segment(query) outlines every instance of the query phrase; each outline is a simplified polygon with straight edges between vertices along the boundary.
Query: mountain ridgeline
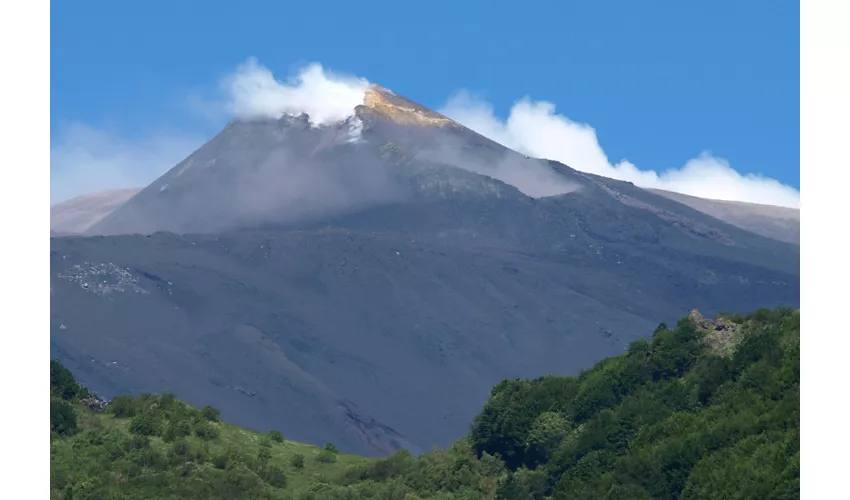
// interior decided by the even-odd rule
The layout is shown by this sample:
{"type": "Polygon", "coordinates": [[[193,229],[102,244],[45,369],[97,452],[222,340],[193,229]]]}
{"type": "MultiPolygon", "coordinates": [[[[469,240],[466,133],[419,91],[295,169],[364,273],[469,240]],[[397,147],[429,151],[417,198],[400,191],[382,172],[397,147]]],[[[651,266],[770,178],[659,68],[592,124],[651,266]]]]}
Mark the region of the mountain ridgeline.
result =
{"type": "Polygon", "coordinates": [[[445,449],[437,449],[416,457],[403,449],[384,459],[368,459],[340,453],[332,442],[318,447],[293,442],[276,430],[263,434],[242,429],[221,420],[215,407],[190,407],[170,394],[119,396],[106,405],[77,383],[60,363],[51,362],[51,489],[53,498],[192,498],[339,500],[367,498],[415,499],[526,500],[587,498],[634,499],[709,499],[754,498],[799,499],[799,385],[800,379],[799,310],[760,310],[746,316],[724,315],[712,321],[695,312],[671,328],[661,324],[650,338],[632,341],[625,353],[601,361],[576,376],[546,376],[530,380],[510,379],[496,385],[474,419],[470,433],[445,449]]]}
{"type": "Polygon", "coordinates": [[[347,121],[315,128],[306,116],[284,116],[276,120],[236,120],[179,164],[87,229],[88,236],[51,237],[51,355],[101,395],[171,392],[193,405],[214,405],[230,422],[264,432],[286,423],[286,436],[304,443],[333,442],[343,451],[383,457],[403,448],[415,454],[450,443],[465,432],[493,386],[504,379],[575,373],[605,357],[620,354],[663,321],[670,322],[695,307],[710,315],[723,311],[799,305],[799,247],[728,224],[679,202],[626,183],[580,172],[557,162],[525,157],[387,90],[375,86],[347,121]]]}

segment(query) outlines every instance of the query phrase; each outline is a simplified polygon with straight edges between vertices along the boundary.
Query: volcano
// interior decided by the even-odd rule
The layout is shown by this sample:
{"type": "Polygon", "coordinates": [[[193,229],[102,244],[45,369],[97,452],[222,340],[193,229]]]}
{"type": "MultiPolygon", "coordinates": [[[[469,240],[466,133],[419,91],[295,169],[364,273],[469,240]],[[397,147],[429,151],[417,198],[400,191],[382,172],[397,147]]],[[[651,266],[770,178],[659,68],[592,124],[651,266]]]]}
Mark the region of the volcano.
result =
{"type": "Polygon", "coordinates": [[[51,354],[104,397],[127,392],[171,392],[193,404],[219,407],[224,418],[256,430],[280,429],[289,439],[320,444],[331,441],[345,451],[384,456],[402,447],[417,453],[462,437],[493,385],[505,378],[574,373],[650,334],[658,323],[673,321],[695,307],[706,314],[799,304],[799,247],[723,222],[670,197],[626,183],[584,173],[554,161],[526,157],[386,89],[372,85],[349,117],[334,124],[316,126],[306,114],[235,120],[186,159],[86,229],[87,236],[51,237],[51,354]]]}
{"type": "Polygon", "coordinates": [[[89,230],[89,234],[150,233],[157,231],[188,232],[212,232],[277,223],[294,224],[316,221],[377,206],[406,202],[434,201],[449,198],[482,200],[504,196],[521,198],[523,188],[531,195],[562,193],[580,185],[576,172],[566,169],[559,173],[544,161],[530,160],[444,117],[375,85],[365,91],[364,104],[356,107],[351,118],[329,126],[314,126],[307,115],[284,115],[277,119],[231,121],[217,136],[89,230]]]}

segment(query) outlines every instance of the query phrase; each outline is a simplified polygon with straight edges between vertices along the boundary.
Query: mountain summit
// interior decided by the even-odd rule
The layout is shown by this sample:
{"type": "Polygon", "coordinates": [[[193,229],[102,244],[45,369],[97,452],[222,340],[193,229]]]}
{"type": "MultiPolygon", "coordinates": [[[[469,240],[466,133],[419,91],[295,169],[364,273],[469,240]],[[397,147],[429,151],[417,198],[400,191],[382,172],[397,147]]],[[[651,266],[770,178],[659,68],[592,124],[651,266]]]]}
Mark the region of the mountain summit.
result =
{"type": "Polygon", "coordinates": [[[623,352],[631,341],[696,307],[705,313],[799,304],[799,247],[734,227],[675,200],[622,182],[579,172],[563,164],[523,156],[386,89],[372,85],[348,118],[316,126],[306,114],[234,120],[203,146],[88,230],[99,236],[51,238],[51,354],[103,397],[128,392],[171,392],[193,404],[219,407],[223,417],[256,430],[278,429],[295,440],[323,444],[329,440],[345,450],[381,456],[401,447],[416,451],[447,444],[464,433],[492,387],[502,379],[575,372],[604,357],[623,352]]]}
{"type": "Polygon", "coordinates": [[[374,84],[364,92],[363,104],[356,107],[348,119],[328,125],[313,125],[307,115],[232,121],[221,132],[110,215],[89,229],[89,234],[146,233],[169,231],[181,233],[211,232],[258,225],[302,223],[392,203],[464,193],[492,196],[524,189],[534,196],[540,191],[563,192],[573,174],[560,175],[544,162],[524,157],[440,115],[374,84]]]}
{"type": "MultiPolygon", "coordinates": [[[[465,128],[446,117],[398,95],[393,92],[373,83],[365,92],[363,106],[375,112],[380,113],[398,123],[437,126],[452,126],[458,128],[465,128]]],[[[363,109],[359,114],[363,115],[363,109]]]]}

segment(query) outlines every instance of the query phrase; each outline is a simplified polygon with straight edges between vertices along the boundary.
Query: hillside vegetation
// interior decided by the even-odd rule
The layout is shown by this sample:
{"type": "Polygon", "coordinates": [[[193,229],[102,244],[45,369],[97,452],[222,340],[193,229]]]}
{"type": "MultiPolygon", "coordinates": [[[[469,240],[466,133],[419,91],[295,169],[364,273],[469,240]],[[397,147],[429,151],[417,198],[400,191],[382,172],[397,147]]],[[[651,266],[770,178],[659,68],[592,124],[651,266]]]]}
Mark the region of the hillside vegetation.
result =
{"type": "Polygon", "coordinates": [[[694,314],[671,329],[661,324],[649,340],[634,341],[625,354],[604,360],[577,376],[552,376],[529,380],[505,380],[493,388],[489,400],[475,420],[469,435],[446,450],[436,450],[418,457],[402,451],[386,459],[369,459],[338,453],[332,443],[323,448],[290,442],[276,431],[263,435],[221,422],[215,408],[196,409],[168,395],[120,396],[104,407],[59,364],[51,361],[51,486],[54,498],[97,499],[123,498],[204,499],[276,498],[309,499],[582,499],[700,499],[799,498],[799,310],[779,309],[711,321],[694,314]]]}

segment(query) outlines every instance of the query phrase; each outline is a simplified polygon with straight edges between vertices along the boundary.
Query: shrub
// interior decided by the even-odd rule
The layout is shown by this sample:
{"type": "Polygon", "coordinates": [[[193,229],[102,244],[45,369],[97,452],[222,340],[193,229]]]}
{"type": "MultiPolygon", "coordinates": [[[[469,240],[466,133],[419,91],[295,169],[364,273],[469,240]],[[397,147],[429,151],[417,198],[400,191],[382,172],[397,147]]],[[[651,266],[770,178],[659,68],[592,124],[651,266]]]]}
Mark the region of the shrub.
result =
{"type": "Polygon", "coordinates": [[[169,449],[169,455],[173,457],[185,457],[189,455],[191,449],[187,441],[183,440],[173,442],[169,449]]]}
{"type": "Polygon", "coordinates": [[[159,451],[154,448],[146,448],[136,452],[131,456],[132,462],[144,468],[157,469],[165,469],[168,465],[168,463],[163,455],[159,451]]]}
{"type": "Polygon", "coordinates": [[[161,436],[164,442],[171,443],[180,438],[177,433],[175,428],[170,424],[166,426],[166,427],[161,436]]]}
{"type": "Polygon", "coordinates": [[[385,481],[392,477],[398,477],[410,471],[413,467],[412,455],[407,450],[399,450],[391,456],[374,462],[368,469],[363,470],[361,479],[369,479],[377,481],[385,481]]]}
{"type": "Polygon", "coordinates": [[[257,458],[261,464],[266,464],[270,460],[271,456],[271,444],[269,440],[264,440],[260,442],[257,458]]]}
{"type": "Polygon", "coordinates": [[[323,463],[334,463],[337,458],[336,453],[326,450],[322,450],[316,458],[316,461],[323,463]]]}
{"type": "Polygon", "coordinates": [[[228,466],[230,462],[230,457],[226,454],[222,454],[215,457],[213,464],[216,469],[225,470],[228,466]]]}
{"type": "Polygon", "coordinates": [[[305,463],[305,458],[303,454],[296,454],[291,457],[291,465],[296,468],[300,469],[304,467],[305,463]]]}
{"type": "Polygon", "coordinates": [[[124,442],[124,447],[126,451],[133,451],[145,449],[150,447],[150,439],[146,436],[136,435],[132,435],[124,442]]]}
{"type": "Polygon", "coordinates": [[[526,499],[540,499],[545,498],[545,493],[548,488],[547,479],[544,473],[539,470],[531,471],[525,468],[521,468],[501,479],[497,492],[496,493],[496,499],[512,500],[521,498],[526,499]]]}
{"type": "Polygon", "coordinates": [[[149,436],[156,435],[157,433],[156,423],[150,414],[141,414],[134,416],[131,422],[129,428],[132,433],[142,436],[149,436]]]}
{"type": "Polygon", "coordinates": [[[244,465],[240,464],[234,464],[223,472],[211,477],[209,484],[211,491],[215,492],[214,498],[261,498],[258,491],[261,486],[261,481],[257,474],[244,465]]]}
{"type": "Polygon", "coordinates": [[[88,390],[77,383],[70,371],[57,361],[51,359],[50,366],[51,390],[62,399],[69,400],[76,398],[85,398],[91,395],[88,390]]]}
{"type": "Polygon", "coordinates": [[[209,423],[205,422],[201,422],[196,425],[194,431],[196,436],[206,441],[215,440],[220,436],[220,432],[217,427],[209,423]]]}
{"type": "Polygon", "coordinates": [[[162,437],[167,442],[175,441],[174,440],[191,434],[191,425],[188,420],[180,419],[182,420],[172,421],[168,423],[162,437]]]}
{"type": "Polygon", "coordinates": [[[170,409],[176,406],[178,401],[175,395],[171,393],[163,393],[159,398],[159,406],[165,409],[170,409]]]}
{"type": "Polygon", "coordinates": [[[201,411],[201,416],[208,421],[213,422],[217,422],[220,417],[220,411],[212,406],[206,405],[201,411]]]}
{"type": "Polygon", "coordinates": [[[196,462],[200,464],[206,463],[208,461],[210,452],[209,446],[205,443],[201,443],[199,447],[192,449],[191,458],[196,462]]]}
{"type": "Polygon", "coordinates": [[[526,460],[529,464],[534,466],[547,462],[552,451],[560,444],[571,429],[571,423],[563,414],[556,412],[542,412],[532,425],[527,440],[528,444],[525,454],[526,460]]]}
{"type": "Polygon", "coordinates": [[[324,450],[328,452],[336,454],[338,451],[337,447],[333,444],[329,442],[325,444],[324,450]]]}
{"type": "Polygon", "coordinates": [[[134,397],[130,395],[122,395],[113,399],[108,407],[110,412],[117,418],[133,418],[138,412],[138,404],[134,397]]]}
{"type": "Polygon", "coordinates": [[[281,432],[280,432],[276,430],[270,430],[267,436],[271,441],[278,443],[283,443],[284,441],[284,437],[281,432]]]}
{"type": "Polygon", "coordinates": [[[73,407],[66,401],[56,398],[51,398],[50,410],[51,430],[63,435],[71,435],[76,431],[77,425],[77,418],[73,407]]]}
{"type": "Polygon", "coordinates": [[[282,468],[275,466],[265,466],[262,470],[260,475],[262,479],[275,488],[285,488],[287,482],[285,473],[282,468]]]}

